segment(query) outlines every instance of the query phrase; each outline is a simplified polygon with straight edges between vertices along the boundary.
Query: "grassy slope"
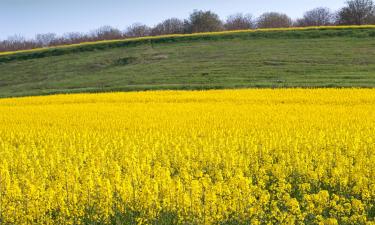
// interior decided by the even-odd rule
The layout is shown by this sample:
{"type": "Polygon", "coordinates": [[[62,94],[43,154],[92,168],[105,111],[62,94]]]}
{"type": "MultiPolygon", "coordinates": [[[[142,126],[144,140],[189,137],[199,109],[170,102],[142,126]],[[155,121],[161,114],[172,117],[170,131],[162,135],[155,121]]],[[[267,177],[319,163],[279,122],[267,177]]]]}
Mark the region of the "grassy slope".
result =
{"type": "Polygon", "coordinates": [[[34,95],[57,93],[160,89],[193,89],[253,87],[375,87],[375,29],[365,29],[286,31],[254,32],[232,33],[228,34],[174,37],[128,42],[114,42],[21,53],[0,56],[0,97],[34,95]]]}

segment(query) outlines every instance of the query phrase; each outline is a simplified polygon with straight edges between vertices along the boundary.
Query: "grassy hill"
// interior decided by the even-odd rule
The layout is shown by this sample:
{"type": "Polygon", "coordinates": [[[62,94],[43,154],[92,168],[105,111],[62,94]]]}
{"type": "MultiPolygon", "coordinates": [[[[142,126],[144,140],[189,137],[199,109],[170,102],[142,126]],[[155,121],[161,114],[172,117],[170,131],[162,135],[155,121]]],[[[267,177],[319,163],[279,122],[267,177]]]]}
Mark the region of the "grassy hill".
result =
{"type": "Polygon", "coordinates": [[[375,27],[342,27],[271,30],[228,32],[187,35],[177,35],[127,40],[108,41],[20,52],[0,53],[0,97],[50,94],[55,93],[146,90],[155,89],[197,89],[263,87],[375,87],[375,27]]]}

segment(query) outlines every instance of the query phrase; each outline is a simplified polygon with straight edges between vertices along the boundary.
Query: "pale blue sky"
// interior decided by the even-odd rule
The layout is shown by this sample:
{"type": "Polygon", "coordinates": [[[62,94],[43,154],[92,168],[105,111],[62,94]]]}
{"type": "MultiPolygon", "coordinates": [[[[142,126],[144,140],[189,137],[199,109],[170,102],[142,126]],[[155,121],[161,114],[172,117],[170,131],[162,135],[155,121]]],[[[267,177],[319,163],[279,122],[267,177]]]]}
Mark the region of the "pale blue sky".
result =
{"type": "Polygon", "coordinates": [[[53,32],[59,34],[66,32],[74,31],[87,32],[103,25],[110,25],[123,30],[129,25],[136,22],[144,23],[151,26],[169,17],[186,18],[194,9],[213,10],[224,20],[228,15],[238,12],[249,13],[257,16],[264,12],[275,11],[287,13],[293,18],[300,17],[304,11],[320,6],[324,6],[336,10],[343,6],[345,0],[244,0],[153,0],[71,0],[0,0],[0,40],[14,34],[18,34],[33,38],[36,33],[42,33],[53,32]]]}

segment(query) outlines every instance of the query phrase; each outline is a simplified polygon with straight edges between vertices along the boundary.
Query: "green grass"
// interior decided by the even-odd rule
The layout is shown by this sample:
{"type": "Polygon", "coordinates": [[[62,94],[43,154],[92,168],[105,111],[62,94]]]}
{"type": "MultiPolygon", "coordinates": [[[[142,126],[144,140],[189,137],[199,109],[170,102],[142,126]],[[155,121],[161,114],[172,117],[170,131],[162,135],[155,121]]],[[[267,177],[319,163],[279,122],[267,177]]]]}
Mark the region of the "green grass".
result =
{"type": "Polygon", "coordinates": [[[228,34],[173,37],[104,43],[21,53],[0,56],[0,97],[6,97],[60,93],[123,91],[167,89],[210,89],[223,88],[274,87],[375,87],[375,29],[367,28],[365,29],[335,29],[292,31],[245,32],[228,34]]]}

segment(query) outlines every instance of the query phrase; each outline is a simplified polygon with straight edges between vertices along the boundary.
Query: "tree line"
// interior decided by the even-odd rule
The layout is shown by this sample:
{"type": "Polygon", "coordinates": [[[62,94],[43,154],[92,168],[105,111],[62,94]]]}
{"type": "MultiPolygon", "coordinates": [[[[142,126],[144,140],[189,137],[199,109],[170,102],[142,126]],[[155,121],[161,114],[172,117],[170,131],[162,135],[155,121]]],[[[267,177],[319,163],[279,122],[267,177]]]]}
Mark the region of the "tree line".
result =
{"type": "Polygon", "coordinates": [[[268,12],[263,14],[256,18],[249,14],[238,13],[230,16],[224,21],[214,12],[197,10],[190,14],[188,18],[184,20],[173,18],[167,19],[153,27],[138,23],[131,25],[124,32],[118,29],[110,26],[103,26],[88,33],[72,32],[59,36],[53,33],[37,34],[34,39],[27,39],[19,35],[12,36],[7,39],[0,42],[0,52],[7,51],[23,50],[37,48],[62,45],[104,40],[127,39],[125,38],[152,36],[174,34],[187,34],[192,33],[207,32],[254,29],[265,28],[279,28],[296,27],[319,26],[342,25],[358,25],[375,24],[375,5],[373,0],[348,0],[342,8],[336,12],[332,12],[329,8],[319,7],[305,12],[302,18],[294,20],[285,14],[276,12],[268,12]]]}

